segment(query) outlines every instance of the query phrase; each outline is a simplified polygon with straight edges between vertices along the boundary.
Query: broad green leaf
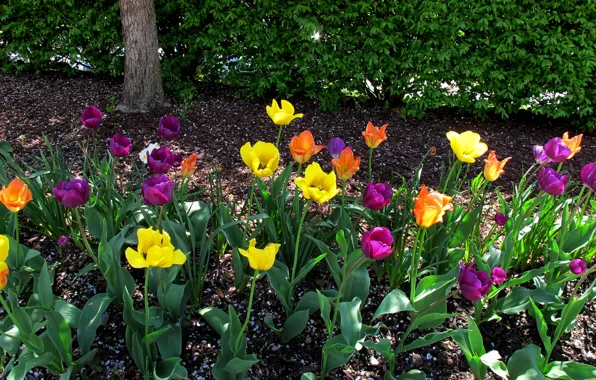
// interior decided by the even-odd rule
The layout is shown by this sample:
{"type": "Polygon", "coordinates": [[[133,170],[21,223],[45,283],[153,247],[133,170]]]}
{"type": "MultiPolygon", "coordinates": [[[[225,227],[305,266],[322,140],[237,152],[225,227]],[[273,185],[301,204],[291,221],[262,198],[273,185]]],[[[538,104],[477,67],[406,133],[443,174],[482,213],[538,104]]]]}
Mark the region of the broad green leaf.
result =
{"type": "Polygon", "coordinates": [[[404,292],[398,289],[395,289],[385,296],[385,297],[377,309],[373,317],[373,321],[374,320],[383,315],[396,313],[404,311],[412,311],[413,308],[408,298],[404,292]]]}
{"type": "Polygon", "coordinates": [[[101,322],[103,314],[110,304],[111,302],[111,297],[107,294],[102,293],[97,294],[87,301],[83,308],[79,319],[77,333],[77,340],[80,350],[83,355],[87,354],[90,350],[91,345],[95,339],[96,331],[101,322]]]}
{"type": "Polygon", "coordinates": [[[596,379],[596,367],[587,364],[577,363],[570,361],[563,362],[555,361],[546,365],[543,372],[548,379],[574,380],[585,379],[596,379]]]}
{"type": "Polygon", "coordinates": [[[566,236],[561,248],[565,252],[571,254],[584,247],[588,244],[594,235],[594,233],[596,230],[596,222],[592,221],[585,224],[583,224],[572,229],[569,232],[566,236]]]}
{"type": "Polygon", "coordinates": [[[301,333],[305,328],[307,324],[309,317],[309,310],[299,310],[290,315],[285,322],[283,330],[281,334],[281,340],[283,344],[287,343],[293,338],[301,333]]]}
{"type": "Polygon", "coordinates": [[[501,357],[497,350],[493,350],[481,356],[481,361],[486,365],[497,375],[506,380],[509,379],[509,373],[505,364],[501,361],[501,357]]]}
{"type": "Polygon", "coordinates": [[[72,363],[71,331],[70,327],[60,313],[53,311],[45,312],[48,323],[47,330],[49,338],[57,349],[61,359],[69,365],[72,363]]]}
{"type": "Polygon", "coordinates": [[[362,321],[360,311],[361,300],[355,297],[352,301],[340,302],[339,307],[341,332],[348,345],[355,347],[361,337],[362,321]]]}
{"type": "Polygon", "coordinates": [[[448,330],[440,332],[433,332],[428,334],[423,337],[419,338],[408,344],[402,347],[398,352],[405,352],[430,345],[443,340],[459,334],[463,334],[468,330],[448,330]]]}
{"type": "Polygon", "coordinates": [[[507,368],[511,379],[522,380],[546,380],[540,369],[544,366],[544,358],[542,355],[538,346],[531,344],[522,349],[515,351],[510,358],[507,364],[507,368]]]}
{"type": "Polygon", "coordinates": [[[249,370],[250,367],[258,362],[258,360],[254,360],[252,359],[248,360],[235,357],[228,362],[223,370],[227,372],[233,377],[249,370]]]}
{"type": "Polygon", "coordinates": [[[532,299],[530,297],[530,302],[532,309],[532,313],[536,322],[537,328],[543,344],[545,348],[547,353],[551,352],[552,348],[551,339],[548,334],[548,326],[544,318],[542,313],[532,299]]]}
{"type": "Polygon", "coordinates": [[[37,289],[39,296],[40,301],[42,307],[49,309],[53,308],[55,297],[52,291],[52,284],[49,272],[48,270],[47,263],[44,263],[39,275],[37,283],[37,289]]]}
{"type": "Polygon", "coordinates": [[[161,361],[157,364],[153,373],[155,380],[162,380],[185,379],[189,378],[188,377],[187,369],[182,366],[182,359],[178,357],[172,357],[174,358],[165,359],[161,361]]]}
{"type": "Polygon", "coordinates": [[[230,322],[228,314],[220,309],[212,307],[208,307],[200,310],[199,313],[205,320],[218,334],[218,335],[223,336],[226,326],[230,322]]]}

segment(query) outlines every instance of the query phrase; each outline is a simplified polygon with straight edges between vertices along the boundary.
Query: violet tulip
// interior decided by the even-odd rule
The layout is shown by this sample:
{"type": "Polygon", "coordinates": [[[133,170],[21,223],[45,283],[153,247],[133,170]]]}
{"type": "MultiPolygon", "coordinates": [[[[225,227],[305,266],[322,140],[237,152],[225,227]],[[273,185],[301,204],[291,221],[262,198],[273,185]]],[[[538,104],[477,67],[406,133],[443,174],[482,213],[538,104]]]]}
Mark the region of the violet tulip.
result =
{"type": "Polygon", "coordinates": [[[557,137],[550,140],[544,147],[544,151],[547,157],[554,162],[560,163],[566,161],[573,152],[565,145],[563,143],[562,138],[557,137]]]}
{"type": "Polygon", "coordinates": [[[592,163],[590,163],[584,166],[581,171],[581,179],[583,184],[587,187],[593,191],[596,191],[596,162],[592,163]]]}
{"type": "Polygon", "coordinates": [[[475,264],[471,263],[464,265],[460,263],[461,270],[458,281],[461,293],[468,301],[476,302],[482,299],[490,290],[492,286],[492,282],[487,273],[483,271],[477,271],[473,269],[475,264]]]}
{"type": "Polygon", "coordinates": [[[393,251],[392,245],[394,240],[393,237],[388,229],[384,227],[376,227],[371,230],[364,232],[361,241],[361,248],[365,257],[374,260],[382,260],[389,256],[393,251]]]}
{"type": "Polygon", "coordinates": [[[330,154],[333,158],[337,159],[339,158],[342,151],[345,147],[345,143],[342,139],[338,137],[334,137],[329,140],[327,147],[330,154]]]}
{"type": "Polygon", "coordinates": [[[500,213],[496,213],[495,218],[495,222],[498,226],[502,227],[503,226],[507,223],[508,219],[508,217],[502,213],[498,212],[500,213]]]}
{"type": "Polygon", "coordinates": [[[147,164],[151,171],[157,174],[162,174],[167,172],[172,167],[176,167],[180,166],[181,160],[181,156],[172,153],[170,149],[166,145],[159,148],[152,150],[148,157],[148,162],[147,164]]]}
{"type": "Polygon", "coordinates": [[[551,162],[550,158],[547,155],[544,150],[544,146],[539,145],[535,145],[533,148],[533,152],[534,158],[536,162],[537,163],[541,165],[545,165],[551,162]]]}
{"type": "Polygon", "coordinates": [[[66,207],[73,208],[84,205],[89,200],[90,194],[90,189],[88,181],[85,179],[76,179],[76,178],[66,182],[60,181],[53,190],[53,193],[56,199],[66,207]]]}
{"type": "Polygon", "coordinates": [[[160,119],[159,126],[159,134],[162,139],[166,141],[171,141],[176,140],[180,138],[181,123],[179,118],[173,115],[168,115],[160,119]]]}
{"type": "Polygon", "coordinates": [[[174,184],[169,179],[167,176],[162,174],[148,179],[142,184],[141,192],[145,204],[156,206],[163,206],[172,201],[174,184]]]}
{"type": "Polygon", "coordinates": [[[390,185],[385,183],[380,183],[374,184],[374,180],[368,183],[368,184],[363,195],[363,205],[369,209],[378,211],[382,209],[386,206],[391,202],[392,195],[392,191],[390,185]]]}
{"type": "Polygon", "coordinates": [[[586,272],[587,267],[585,262],[581,259],[576,259],[572,260],[569,266],[571,272],[577,275],[581,275],[586,272]]]}
{"type": "Polygon", "coordinates": [[[89,106],[82,111],[81,121],[86,128],[93,129],[97,129],[101,125],[102,119],[102,113],[99,108],[93,106],[89,106]]]}
{"type": "Polygon", "coordinates": [[[540,188],[545,192],[551,195],[556,196],[562,195],[568,182],[568,176],[563,175],[551,168],[543,167],[538,174],[538,183],[540,188]]]}
{"type": "Polygon", "coordinates": [[[492,269],[490,277],[492,282],[495,284],[499,284],[505,281],[507,276],[506,277],[506,273],[502,268],[498,267],[496,267],[492,269]]]}
{"type": "Polygon", "coordinates": [[[65,246],[69,243],[69,237],[64,235],[61,235],[57,241],[57,245],[61,248],[65,246]]]}
{"type": "Polygon", "coordinates": [[[110,153],[115,157],[124,157],[128,155],[132,149],[131,139],[123,134],[115,134],[110,140],[110,153]]]}

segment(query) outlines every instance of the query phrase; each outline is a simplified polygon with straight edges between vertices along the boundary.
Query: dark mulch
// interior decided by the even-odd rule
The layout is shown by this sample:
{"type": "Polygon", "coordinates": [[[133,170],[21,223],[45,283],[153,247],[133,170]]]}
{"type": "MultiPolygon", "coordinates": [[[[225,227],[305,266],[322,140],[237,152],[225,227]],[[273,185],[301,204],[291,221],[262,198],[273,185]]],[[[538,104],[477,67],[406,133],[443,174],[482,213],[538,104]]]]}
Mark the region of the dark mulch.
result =
{"type": "MultiPolygon", "coordinates": [[[[565,122],[549,120],[523,113],[507,120],[492,118],[481,120],[449,110],[430,112],[422,120],[403,120],[398,111],[364,107],[348,107],[336,112],[321,112],[315,101],[297,100],[294,107],[306,115],[286,128],[281,144],[282,164],[292,160],[286,147],[292,135],[310,128],[318,144],[325,144],[330,137],[341,136],[363,159],[362,169],[357,176],[357,180],[365,180],[368,148],[363,144],[361,133],[369,119],[376,125],[388,123],[388,140],[375,151],[374,174],[381,180],[390,180],[394,173],[408,177],[428,148],[436,147],[439,154],[429,159],[423,174],[424,183],[437,185],[441,163],[451,153],[445,134],[449,129],[461,132],[469,129],[478,132],[499,157],[514,157],[498,184],[507,189],[532,163],[531,147],[569,130],[574,136],[577,132],[565,122]]],[[[92,137],[91,132],[80,127],[80,112],[87,104],[97,105],[104,111],[117,99],[121,86],[120,81],[84,75],[67,78],[57,74],[29,75],[0,74],[0,139],[11,142],[18,158],[31,161],[43,144],[43,134],[61,148],[74,166],[81,160],[81,142],[92,137]]],[[[264,111],[270,99],[248,100],[237,99],[227,90],[217,86],[200,85],[198,98],[187,111],[183,124],[183,138],[172,145],[174,150],[186,155],[196,151],[204,155],[204,163],[196,176],[198,185],[204,185],[212,162],[220,167],[227,192],[236,196],[245,194],[248,174],[239,156],[239,148],[246,141],[275,141],[277,130],[264,111]]],[[[269,315],[279,326],[284,318],[283,310],[265,279],[257,283],[255,302],[248,335],[250,352],[256,353],[260,360],[249,376],[255,379],[298,378],[302,372],[316,371],[320,365],[320,348],[325,341],[321,319],[313,316],[303,334],[284,346],[262,320],[269,315]]],[[[39,249],[48,260],[56,263],[55,293],[80,307],[94,294],[105,290],[104,280],[94,273],[79,278],[75,275],[89,261],[83,253],[71,246],[60,257],[52,241],[32,235],[25,243],[39,249]]],[[[118,311],[111,307],[99,330],[96,345],[102,349],[96,361],[87,371],[87,378],[108,378],[137,379],[139,375],[127,352],[124,337],[125,326],[118,311]]],[[[452,341],[445,341],[398,357],[397,365],[400,372],[419,367],[434,379],[473,379],[462,353],[452,341]]],[[[220,337],[193,310],[185,323],[184,363],[192,379],[210,378],[210,368],[217,358],[220,337]]],[[[527,344],[540,342],[533,319],[523,314],[505,317],[498,323],[488,323],[481,326],[487,350],[496,349],[505,357],[527,344]]],[[[158,142],[157,127],[159,117],[169,112],[180,113],[182,105],[174,103],[173,108],[142,115],[120,115],[109,113],[97,134],[103,142],[119,131],[131,135],[137,153],[150,142],[158,142]]],[[[203,297],[203,305],[226,309],[230,303],[244,319],[248,296],[235,290],[229,255],[212,262],[203,297]]],[[[571,360],[596,365],[596,339],[593,327],[596,322],[596,305],[587,306],[571,334],[561,341],[553,356],[553,360],[571,360]]],[[[347,365],[333,373],[338,379],[381,378],[387,367],[383,358],[364,347],[347,365]]],[[[573,178],[578,178],[581,167],[595,158],[596,138],[584,135],[583,150],[565,168],[573,178]]],[[[376,307],[389,289],[371,273],[371,295],[364,308],[363,321],[369,324],[376,307]]],[[[458,298],[450,301],[448,310],[459,314],[445,324],[451,328],[462,327],[473,307],[466,301],[458,298]]],[[[397,341],[407,327],[409,316],[402,314],[382,319],[388,327],[382,335],[397,341]]],[[[322,152],[318,161],[328,161],[328,153],[322,152]]],[[[142,295],[137,292],[134,296],[140,308],[142,295]]],[[[312,284],[322,279],[314,272],[312,284]]],[[[478,172],[481,162],[470,170],[478,172]]]]}

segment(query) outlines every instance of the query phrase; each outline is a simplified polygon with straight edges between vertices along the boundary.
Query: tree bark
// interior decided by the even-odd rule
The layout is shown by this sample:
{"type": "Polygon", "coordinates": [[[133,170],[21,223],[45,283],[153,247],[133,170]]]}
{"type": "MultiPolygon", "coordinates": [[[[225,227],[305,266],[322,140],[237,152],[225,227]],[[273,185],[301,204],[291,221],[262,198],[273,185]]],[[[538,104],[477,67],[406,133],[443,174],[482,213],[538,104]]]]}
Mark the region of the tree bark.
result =
{"type": "Polygon", "coordinates": [[[120,0],[120,13],[125,54],[124,83],[122,97],[116,110],[127,113],[144,112],[166,105],[161,75],[161,71],[159,59],[157,29],[154,0],[120,0]]]}

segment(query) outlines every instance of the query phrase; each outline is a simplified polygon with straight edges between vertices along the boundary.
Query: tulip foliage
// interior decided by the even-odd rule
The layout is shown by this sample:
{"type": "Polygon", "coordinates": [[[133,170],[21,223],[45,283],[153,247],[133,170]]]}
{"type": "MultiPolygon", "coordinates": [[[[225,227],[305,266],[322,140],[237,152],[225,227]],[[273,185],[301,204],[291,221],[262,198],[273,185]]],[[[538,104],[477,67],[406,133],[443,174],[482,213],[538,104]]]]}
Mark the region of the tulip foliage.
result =
{"type": "Polygon", "coordinates": [[[593,193],[596,189],[596,163],[588,164],[577,173],[564,164],[581,152],[581,135],[556,137],[527,153],[536,161],[511,189],[499,181],[511,159],[491,150],[475,131],[450,132],[445,136],[453,152],[443,164],[439,184],[425,184],[425,164],[437,153],[432,147],[412,173],[397,173],[389,183],[374,175],[375,150],[393,135],[390,125],[366,125],[360,146],[336,137],[323,146],[309,130],[293,133],[302,116],[291,103],[273,101],[266,111],[273,124],[270,141],[247,141],[238,148],[238,161],[248,177],[245,200],[226,197],[216,168],[207,173],[209,188],[190,192],[193,178],[202,167],[199,153],[183,156],[172,150],[171,142],[181,137],[182,123],[174,114],[160,118],[156,134],[161,140],[135,153],[132,139],[119,132],[103,145],[94,137],[104,118],[100,110],[91,106],[81,115],[86,139],[81,142],[82,166],[72,168],[49,142],[35,163],[15,163],[9,143],[0,143],[0,301],[7,315],[0,323],[0,349],[8,361],[3,365],[9,379],[22,379],[33,367],[43,367],[67,380],[95,357],[99,348],[92,348],[104,313],[111,306],[127,326],[124,338],[129,354],[143,378],[172,379],[189,377],[182,358],[189,313],[201,318],[220,336],[221,350],[210,375],[219,380],[251,377],[251,367],[260,362],[250,341],[259,303],[254,304],[264,290],[275,294],[282,317],[277,320],[268,315],[256,322],[270,329],[281,344],[291,344],[310,325],[323,330],[320,368],[302,374],[302,379],[324,379],[366,346],[386,360],[385,379],[425,379],[423,371],[404,368],[399,356],[450,338],[459,346],[475,378],[484,379],[490,371],[505,380],[533,372],[539,378],[594,378],[596,369],[586,364],[550,360],[553,352],[586,304],[596,298],[595,285],[587,280],[595,270],[596,247],[593,193]],[[23,214],[30,229],[56,240],[58,255],[77,255],[83,266],[78,275],[97,273],[106,289],[87,300],[81,309],[59,298],[51,289],[58,264],[45,260],[46,254],[21,245],[23,214]],[[505,363],[500,352],[486,351],[480,327],[524,311],[534,318],[542,347],[532,343],[511,354],[505,363]],[[244,312],[234,303],[221,310],[202,299],[207,274],[222,254],[230,254],[235,289],[249,299],[244,312]],[[458,315],[448,305],[454,297],[463,305],[467,326],[447,329],[446,322],[458,315]],[[408,320],[405,332],[395,341],[384,335],[395,315],[408,320]],[[371,294],[371,281],[387,285],[385,294],[371,294]],[[361,172],[361,155],[368,153],[368,171],[361,172]],[[289,151],[293,162],[282,162],[281,149],[289,151]],[[485,164],[481,171],[473,163],[485,164]],[[134,301],[142,293],[142,304],[134,301]]]}

